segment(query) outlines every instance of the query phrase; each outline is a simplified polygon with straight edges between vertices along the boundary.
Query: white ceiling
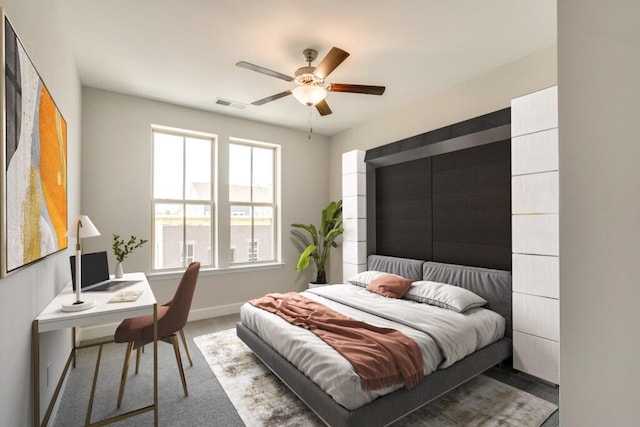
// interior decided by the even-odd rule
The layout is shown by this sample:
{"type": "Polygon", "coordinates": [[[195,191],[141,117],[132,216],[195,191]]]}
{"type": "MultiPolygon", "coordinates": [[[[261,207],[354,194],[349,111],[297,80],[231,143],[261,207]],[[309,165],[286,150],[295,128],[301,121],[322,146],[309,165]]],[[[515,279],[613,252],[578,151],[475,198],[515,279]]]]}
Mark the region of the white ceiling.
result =
{"type": "Polygon", "coordinates": [[[333,45],[352,54],[327,78],[328,82],[387,86],[383,96],[330,92],[327,101],[334,114],[321,117],[314,108],[312,120],[315,134],[333,135],[390,111],[552,45],[556,42],[556,0],[329,0],[312,2],[295,0],[59,0],[61,17],[66,28],[83,85],[303,130],[308,130],[309,118],[308,109],[290,96],[259,106],[249,105],[254,101],[292,88],[294,84],[235,66],[242,60],[290,75],[305,63],[302,52],[306,47],[318,50],[316,66],[333,45]],[[247,104],[243,110],[216,105],[216,97],[247,104]]]}

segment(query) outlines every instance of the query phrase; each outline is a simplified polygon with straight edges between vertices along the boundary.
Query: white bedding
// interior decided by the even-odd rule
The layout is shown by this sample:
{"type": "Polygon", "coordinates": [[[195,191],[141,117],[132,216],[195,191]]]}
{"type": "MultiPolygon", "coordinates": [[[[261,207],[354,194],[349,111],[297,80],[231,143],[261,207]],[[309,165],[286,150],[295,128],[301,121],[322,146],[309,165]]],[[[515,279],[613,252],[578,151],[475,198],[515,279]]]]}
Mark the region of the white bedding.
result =
{"type": "MultiPolygon", "coordinates": [[[[353,285],[344,284],[326,286],[303,292],[305,296],[321,303],[340,313],[376,326],[394,328],[416,341],[422,353],[425,375],[449,366],[466,356],[502,338],[505,330],[505,319],[495,312],[481,308],[472,309],[462,314],[447,309],[407,300],[387,298],[353,285]]],[[[362,389],[360,379],[349,362],[340,354],[310,331],[290,324],[279,316],[245,303],[241,309],[241,322],[259,336],[300,370],[338,403],[351,411],[381,396],[402,387],[403,383],[380,390],[366,391],[362,389]]]]}

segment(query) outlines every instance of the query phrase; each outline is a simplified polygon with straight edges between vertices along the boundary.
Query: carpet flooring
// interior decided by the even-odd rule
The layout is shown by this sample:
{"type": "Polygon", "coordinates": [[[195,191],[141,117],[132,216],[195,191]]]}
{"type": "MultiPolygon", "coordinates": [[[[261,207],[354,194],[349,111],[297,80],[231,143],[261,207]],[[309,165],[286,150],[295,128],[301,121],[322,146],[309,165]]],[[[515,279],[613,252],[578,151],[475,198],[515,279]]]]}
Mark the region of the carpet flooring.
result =
{"type": "MultiPolygon", "coordinates": [[[[198,336],[194,340],[241,417],[247,426],[282,427],[306,426],[319,427],[324,425],[321,420],[269,371],[243,342],[237,338],[235,328],[224,331],[198,336]]],[[[538,427],[559,408],[554,404],[487,376],[480,375],[393,424],[393,427],[538,427]]]]}
{"type": "MultiPolygon", "coordinates": [[[[184,330],[190,343],[194,366],[190,367],[183,352],[186,379],[189,389],[189,397],[184,397],[172,347],[162,342],[158,344],[159,371],[159,425],[175,427],[187,426],[240,427],[245,425],[204,358],[193,341],[194,337],[232,328],[239,319],[238,314],[218,318],[189,322],[184,330]]],[[[80,351],[76,369],[71,369],[64,392],[60,397],[57,415],[49,424],[58,427],[83,426],[97,353],[97,348],[89,348],[80,351]]],[[[123,359],[126,345],[120,344],[109,344],[104,347],[92,421],[119,413],[115,408],[123,359]]],[[[131,366],[124,397],[123,411],[152,403],[152,346],[148,348],[142,357],[139,375],[134,375],[131,366]]],[[[484,374],[488,376],[535,395],[558,405],[558,388],[541,383],[507,369],[494,368],[484,374]]],[[[153,426],[153,413],[147,413],[112,424],[116,426],[153,426]]],[[[559,412],[557,411],[542,426],[547,427],[557,427],[559,423],[559,412]]]]}

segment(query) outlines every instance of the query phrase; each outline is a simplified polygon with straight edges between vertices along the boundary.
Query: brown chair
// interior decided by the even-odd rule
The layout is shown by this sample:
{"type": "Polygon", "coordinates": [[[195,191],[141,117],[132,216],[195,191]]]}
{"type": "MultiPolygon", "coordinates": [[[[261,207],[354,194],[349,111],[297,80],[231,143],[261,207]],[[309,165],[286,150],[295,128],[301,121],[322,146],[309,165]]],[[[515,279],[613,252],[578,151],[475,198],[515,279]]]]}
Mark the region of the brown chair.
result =
{"type": "MultiPolygon", "coordinates": [[[[191,367],[193,365],[191,354],[183,329],[187,320],[200,268],[200,262],[192,262],[188,267],[182,277],[178,287],[172,300],[157,308],[158,328],[158,339],[173,345],[185,396],[189,396],[176,333],[180,333],[191,367]]],[[[143,346],[153,341],[153,315],[125,319],[118,327],[114,336],[114,343],[128,343],[123,368],[118,398],[117,407],[121,406],[132,349],[136,348],[137,352],[136,359],[136,375],[138,371],[141,350],[143,346]]]]}

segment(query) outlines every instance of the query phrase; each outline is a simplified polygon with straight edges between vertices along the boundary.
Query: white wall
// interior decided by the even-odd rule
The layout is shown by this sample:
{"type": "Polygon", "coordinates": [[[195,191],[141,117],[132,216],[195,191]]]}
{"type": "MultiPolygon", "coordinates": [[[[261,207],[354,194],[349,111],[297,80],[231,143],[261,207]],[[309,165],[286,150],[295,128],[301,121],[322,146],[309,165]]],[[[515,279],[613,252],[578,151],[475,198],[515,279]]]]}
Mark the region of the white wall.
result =
{"type": "MultiPolygon", "coordinates": [[[[228,158],[228,144],[230,136],[279,144],[282,148],[282,217],[283,261],[285,265],[281,267],[240,272],[211,273],[201,272],[193,302],[191,319],[236,312],[241,303],[269,292],[282,292],[303,289],[309,281],[311,270],[300,276],[294,269],[299,253],[291,241],[290,224],[296,222],[319,223],[320,212],[328,202],[329,172],[326,167],[329,156],[328,138],[316,134],[309,141],[307,133],[91,88],[83,88],[82,124],[82,207],[102,233],[102,237],[87,239],[84,243],[86,250],[108,250],[111,266],[115,262],[111,249],[112,233],[149,239],[151,234],[151,125],[155,124],[210,133],[218,135],[219,152],[220,199],[228,197],[227,188],[228,170],[224,159],[228,158]]],[[[161,303],[172,298],[180,276],[174,274],[167,277],[150,276],[150,281],[157,298],[161,303]]],[[[141,271],[151,273],[151,245],[146,245],[132,254],[125,262],[125,271],[141,271]]],[[[228,227],[223,227],[218,233],[221,243],[221,252],[228,244],[228,227]]]]}
{"type": "MultiPolygon", "coordinates": [[[[31,325],[33,319],[70,279],[68,259],[71,251],[61,251],[0,281],[0,401],[0,426],[26,426],[32,424],[31,325]]],[[[68,165],[68,213],[71,222],[79,207],[80,109],[80,85],[70,51],[58,20],[55,2],[39,0],[3,0],[2,5],[17,34],[66,120],[68,127],[67,161],[68,165]]],[[[70,331],[41,334],[41,378],[45,378],[45,368],[48,361],[52,362],[50,374],[51,378],[59,377],[70,346],[70,331]]],[[[53,390],[55,382],[48,387],[44,381],[41,389],[43,401],[47,401],[53,390]]],[[[69,245],[73,247],[74,242],[70,240],[69,245]]]]}
{"type": "MultiPolygon", "coordinates": [[[[486,73],[464,83],[444,90],[429,97],[403,107],[385,116],[369,121],[331,138],[330,169],[335,172],[330,175],[330,199],[337,199],[341,197],[341,159],[342,153],[356,149],[365,150],[393,142],[488,113],[509,107],[511,99],[553,85],[557,84],[557,51],[554,45],[515,62],[486,73]]],[[[342,277],[341,246],[331,256],[331,277],[342,277]]]]}
{"type": "Polygon", "coordinates": [[[640,284],[638,265],[640,258],[640,138],[638,130],[640,89],[640,3],[636,0],[605,2],[594,0],[563,0],[558,2],[560,211],[560,250],[561,358],[560,419],[563,426],[640,426],[640,370],[638,366],[640,355],[640,284]]]}

